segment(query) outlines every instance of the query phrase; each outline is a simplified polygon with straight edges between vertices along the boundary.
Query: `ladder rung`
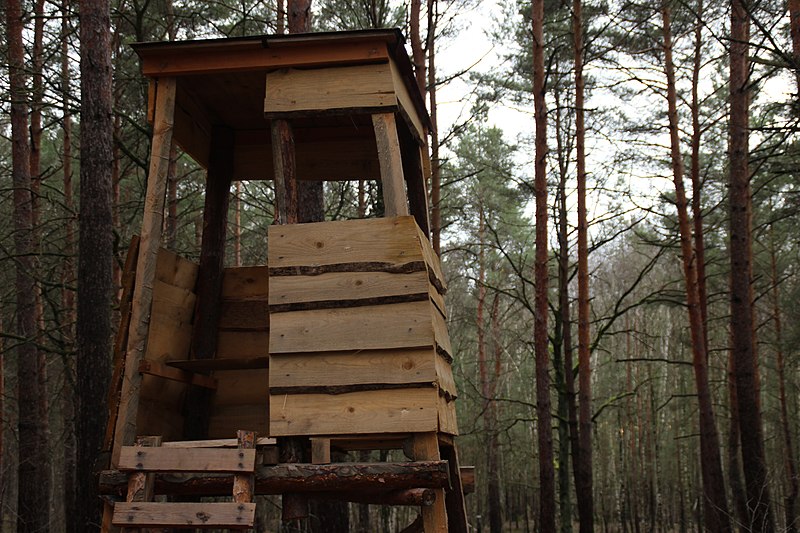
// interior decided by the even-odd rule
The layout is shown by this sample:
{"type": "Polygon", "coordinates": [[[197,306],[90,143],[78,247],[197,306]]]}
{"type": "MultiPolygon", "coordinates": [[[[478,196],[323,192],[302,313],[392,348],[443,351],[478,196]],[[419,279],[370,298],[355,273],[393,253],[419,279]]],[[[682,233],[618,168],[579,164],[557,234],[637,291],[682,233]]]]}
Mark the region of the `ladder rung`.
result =
{"type": "Polygon", "coordinates": [[[113,525],[127,527],[168,527],[249,529],[253,527],[256,503],[166,503],[144,502],[119,502],[115,504],[112,520],[113,525]]]}
{"type": "Polygon", "coordinates": [[[220,448],[172,448],[124,446],[121,450],[118,468],[122,471],[153,472],[217,472],[250,473],[255,471],[256,449],[220,448]]]}

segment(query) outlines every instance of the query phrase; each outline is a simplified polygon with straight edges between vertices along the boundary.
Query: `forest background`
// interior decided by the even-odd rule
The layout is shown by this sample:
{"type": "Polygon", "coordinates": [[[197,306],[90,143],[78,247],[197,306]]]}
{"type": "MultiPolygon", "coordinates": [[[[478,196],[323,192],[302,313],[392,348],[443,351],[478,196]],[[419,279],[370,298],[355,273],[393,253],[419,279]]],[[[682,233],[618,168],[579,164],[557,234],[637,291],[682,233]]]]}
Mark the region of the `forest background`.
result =
{"type": "MultiPolygon", "coordinates": [[[[111,333],[118,320],[116,298],[128,243],[140,224],[151,133],[145,119],[147,89],[130,42],[250,35],[283,31],[292,10],[310,6],[312,30],[402,27],[434,122],[430,137],[434,239],[448,277],[449,328],[455,348],[461,463],[477,465],[477,492],[468,498],[469,520],[476,531],[797,531],[800,382],[798,235],[798,120],[800,116],[800,2],[793,0],[672,1],[591,0],[482,3],[470,0],[393,2],[386,0],[249,1],[139,0],[5,0],[0,80],[0,356],[0,532],[89,530],[97,428],[105,423],[111,333]],[[465,42],[495,46],[487,59],[463,62],[465,42]]],[[[199,255],[205,174],[176,147],[170,168],[164,239],[168,247],[192,259],[199,255]]],[[[247,265],[265,262],[267,228],[273,221],[271,182],[237,182],[231,198],[227,264],[247,265]]],[[[325,219],[380,215],[376,183],[334,182],[325,187],[325,219]]],[[[350,506],[352,531],[400,530],[410,520],[406,510],[379,511],[350,506]]],[[[268,508],[262,524],[278,515],[268,508]]]]}

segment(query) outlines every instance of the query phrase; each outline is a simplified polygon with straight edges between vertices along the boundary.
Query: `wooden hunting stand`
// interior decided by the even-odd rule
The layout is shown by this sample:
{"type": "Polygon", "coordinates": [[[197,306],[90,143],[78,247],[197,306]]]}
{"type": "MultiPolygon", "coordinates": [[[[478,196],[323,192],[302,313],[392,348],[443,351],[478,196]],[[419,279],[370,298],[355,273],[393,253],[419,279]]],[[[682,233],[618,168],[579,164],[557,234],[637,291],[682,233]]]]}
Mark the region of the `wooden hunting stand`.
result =
{"type": "Polygon", "coordinates": [[[150,83],[148,109],[153,135],[142,230],[131,246],[125,270],[122,318],[116,344],[117,362],[111,389],[107,443],[113,469],[101,473],[101,493],[127,501],[107,506],[103,528],[253,528],[255,494],[283,494],[283,518],[305,517],[309,498],[421,506],[418,532],[467,532],[462,481],[454,439],[457,432],[451,348],[446,325],[445,280],[430,244],[426,179],[431,167],[425,141],[430,123],[398,30],[369,31],[284,35],[134,45],[150,83]],[[208,171],[199,264],[160,248],[170,146],[173,141],[208,171]],[[226,219],[231,181],[275,179],[275,220],[268,234],[268,265],[224,269],[226,219]],[[374,180],[382,186],[384,218],[298,224],[297,180],[374,180]],[[331,463],[331,451],[403,449],[411,461],[392,463],[331,463]],[[152,502],[156,496],[233,496],[233,503],[152,502]]]}

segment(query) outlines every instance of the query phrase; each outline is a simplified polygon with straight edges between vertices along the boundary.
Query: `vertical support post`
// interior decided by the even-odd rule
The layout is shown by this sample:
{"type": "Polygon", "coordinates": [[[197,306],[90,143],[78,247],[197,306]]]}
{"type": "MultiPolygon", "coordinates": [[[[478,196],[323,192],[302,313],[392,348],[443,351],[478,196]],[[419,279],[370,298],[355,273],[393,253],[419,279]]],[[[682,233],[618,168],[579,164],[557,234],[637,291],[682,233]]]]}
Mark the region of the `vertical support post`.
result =
{"type": "MultiPolygon", "coordinates": [[[[127,496],[126,497],[126,502],[145,502],[152,501],[154,496],[155,473],[150,473],[136,472],[129,475],[127,496]]],[[[161,446],[162,437],[158,436],[147,436],[136,439],[136,445],[143,447],[157,447],[161,446]]],[[[150,530],[142,530],[139,528],[122,528],[121,533],[140,533],[149,532],[150,530]]]]}
{"type": "MultiPolygon", "coordinates": [[[[234,131],[224,126],[214,126],[211,131],[209,163],[203,217],[203,230],[199,263],[198,279],[196,287],[197,301],[192,331],[191,354],[194,359],[212,359],[216,351],[225,251],[227,217],[233,171],[234,131]]],[[[190,386],[185,403],[185,436],[192,441],[207,437],[208,414],[211,396],[210,391],[198,387],[190,386]]]]}
{"type": "Polygon", "coordinates": [[[291,124],[286,119],[277,119],[272,121],[271,128],[271,136],[275,182],[275,218],[279,224],[294,224],[298,222],[298,197],[295,152],[295,144],[291,124]]]}
{"type": "Polygon", "coordinates": [[[406,196],[402,161],[395,117],[394,113],[379,113],[372,115],[372,119],[377,146],[383,193],[385,216],[390,217],[409,215],[408,204],[406,196]]]}
{"type": "Polygon", "coordinates": [[[430,239],[430,231],[429,208],[427,189],[423,165],[423,152],[424,146],[420,146],[403,121],[398,124],[398,136],[401,150],[403,171],[407,190],[410,212],[415,218],[418,225],[425,235],[430,239]]]}
{"type": "Polygon", "coordinates": [[[459,461],[456,445],[452,444],[441,445],[441,455],[443,459],[448,461],[451,485],[451,489],[446,492],[445,504],[449,525],[449,531],[452,533],[467,533],[468,529],[468,524],[466,514],[466,509],[459,461]]]}
{"type": "Polygon", "coordinates": [[[148,334],[158,250],[160,246],[170,149],[173,133],[176,86],[175,77],[158,78],[154,116],[152,144],[139,251],[134,288],[130,326],[128,337],[126,359],[112,453],[112,466],[117,465],[121,446],[133,444],[136,434],[136,422],[141,382],[139,365],[144,356],[148,334]]]}
{"type": "MultiPolygon", "coordinates": [[[[287,493],[282,495],[282,520],[284,524],[302,519],[308,517],[308,501],[305,495],[297,493],[287,493]]],[[[306,439],[299,437],[285,437],[278,439],[279,455],[279,459],[281,463],[296,463],[303,462],[304,446],[306,439]]]]}
{"type": "MultiPolygon", "coordinates": [[[[422,507],[421,513],[423,521],[424,533],[448,533],[448,521],[447,512],[445,504],[445,493],[444,489],[435,489],[436,499],[432,506],[422,507]]],[[[414,460],[418,461],[433,460],[440,460],[440,453],[439,449],[438,436],[436,432],[414,434],[412,443],[414,460]]]]}
{"type": "MultiPolygon", "coordinates": [[[[235,474],[233,486],[233,500],[237,503],[248,503],[252,502],[254,487],[254,473],[248,473],[246,474],[235,474]]],[[[239,450],[248,449],[253,449],[256,445],[256,432],[249,431],[237,430],[238,446],[239,450]]]]}

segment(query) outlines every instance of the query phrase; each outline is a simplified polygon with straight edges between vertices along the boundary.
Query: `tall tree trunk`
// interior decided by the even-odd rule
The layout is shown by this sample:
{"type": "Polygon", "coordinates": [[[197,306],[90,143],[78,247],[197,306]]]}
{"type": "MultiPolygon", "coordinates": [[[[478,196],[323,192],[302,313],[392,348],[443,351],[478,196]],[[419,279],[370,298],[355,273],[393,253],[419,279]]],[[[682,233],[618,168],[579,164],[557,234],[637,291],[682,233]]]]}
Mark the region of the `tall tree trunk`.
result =
{"type": "MultiPolygon", "coordinates": [[[[62,306],[66,315],[66,323],[63,334],[64,344],[68,346],[74,346],[76,314],[74,285],[75,281],[75,252],[74,206],[72,174],[72,128],[68,45],[71,31],[70,22],[70,0],[62,0],[61,9],[61,79],[63,126],[62,162],[63,172],[64,206],[66,211],[65,254],[62,277],[62,306]]],[[[75,484],[75,461],[76,457],[74,391],[75,377],[75,361],[73,356],[64,356],[62,360],[62,371],[64,378],[64,391],[62,395],[62,411],[64,434],[63,442],[64,454],[64,476],[63,485],[65,512],[67,516],[73,516],[76,509],[75,495],[73,488],[75,484]]]]}
{"type": "Polygon", "coordinates": [[[786,390],[786,377],[783,344],[781,309],[778,287],[778,273],[774,234],[774,229],[770,227],[771,290],[773,318],[775,333],[776,357],[776,366],[779,389],[780,417],[782,427],[785,463],[787,482],[787,492],[784,503],[785,524],[787,533],[797,533],[796,514],[796,507],[800,485],[795,456],[786,390]]]}
{"type": "Polygon", "coordinates": [[[798,95],[800,95],[800,0],[788,0],[788,7],[790,19],[790,32],[792,43],[792,48],[794,63],[793,67],[795,71],[795,75],[797,87],[798,95]]]}
{"type": "Polygon", "coordinates": [[[719,439],[715,423],[711,394],[708,381],[708,371],[697,277],[697,261],[692,248],[692,240],[687,201],[683,181],[684,169],[680,147],[674,67],[672,56],[672,39],[670,25],[670,12],[667,0],[663,0],[661,5],[663,40],[665,62],[672,170],[676,196],[687,305],[689,317],[694,371],[699,406],[700,428],[701,464],[704,494],[706,499],[704,503],[706,528],[712,532],[730,532],[730,527],[721,461],[719,439]]]}
{"type": "Polygon", "coordinates": [[[241,181],[235,181],[235,203],[234,226],[234,260],[235,266],[239,267],[242,263],[241,246],[241,181]]]}
{"type": "Polygon", "coordinates": [[[540,487],[540,497],[539,526],[542,531],[555,531],[555,497],[550,393],[548,323],[548,247],[547,220],[548,216],[546,162],[547,152],[547,121],[545,97],[545,75],[543,29],[544,0],[535,0],[532,5],[533,61],[533,84],[535,115],[535,165],[534,188],[536,204],[535,265],[534,270],[535,294],[534,345],[535,351],[538,447],[540,487]]]}
{"type": "Polygon", "coordinates": [[[421,37],[420,29],[421,7],[421,0],[411,0],[410,8],[409,21],[410,37],[415,78],[419,92],[424,97],[426,93],[426,73],[425,54],[421,37]]]}
{"type": "Polygon", "coordinates": [[[558,469],[560,528],[561,533],[572,533],[572,508],[570,490],[570,451],[573,451],[573,474],[579,451],[577,444],[577,411],[575,402],[574,375],[572,357],[572,347],[569,286],[569,245],[567,197],[568,159],[562,140],[562,107],[558,90],[554,94],[556,110],[554,124],[559,175],[559,182],[557,206],[558,220],[558,311],[555,317],[553,351],[553,361],[558,398],[557,404],[559,444],[558,449],[558,469]]]}
{"type": "Polygon", "coordinates": [[[731,271],[730,286],[731,318],[730,327],[739,420],[742,462],[748,506],[751,514],[753,531],[772,532],[775,528],[772,514],[763,441],[763,434],[754,332],[752,283],[751,204],[748,137],[749,83],[749,19],[748,8],[742,0],[731,0],[729,159],[730,247],[731,271]]]}
{"type": "Polygon", "coordinates": [[[576,139],[578,235],[578,345],[579,407],[579,434],[580,462],[575,464],[576,476],[576,496],[580,527],[580,533],[594,533],[594,517],[592,487],[593,483],[591,434],[592,430],[590,336],[588,254],[588,227],[586,203],[586,173],[584,107],[582,0],[573,0],[572,21],[575,75],[576,139]]]}
{"type": "Polygon", "coordinates": [[[74,530],[91,530],[99,524],[97,484],[94,474],[94,465],[101,448],[106,423],[104,405],[106,400],[110,369],[111,337],[110,313],[112,293],[112,222],[111,201],[113,153],[112,82],[109,3],[99,0],[80,0],[81,88],[81,111],[80,226],[78,272],[78,305],[77,338],[78,342],[77,381],[78,386],[76,511],[72,518],[74,530]]]}
{"type": "Polygon", "coordinates": [[[441,214],[441,168],[438,123],[435,51],[435,36],[438,19],[437,8],[438,4],[437,0],[427,0],[428,22],[426,42],[427,42],[428,61],[427,78],[428,85],[427,89],[430,109],[431,133],[430,139],[431,147],[431,239],[433,248],[437,254],[441,256],[441,231],[442,227],[441,214]]]}
{"type": "Polygon", "coordinates": [[[45,531],[49,526],[49,479],[47,468],[46,442],[42,430],[39,409],[40,397],[45,393],[40,389],[39,372],[39,353],[36,343],[38,325],[36,318],[33,203],[30,165],[31,153],[28,134],[28,113],[23,36],[23,14],[20,0],[8,0],[6,8],[8,60],[11,100],[12,169],[14,224],[16,315],[17,334],[20,339],[17,349],[18,367],[18,429],[19,449],[25,453],[19,455],[18,532],[45,531]]]}
{"type": "Polygon", "coordinates": [[[487,490],[490,507],[490,533],[502,533],[503,525],[503,518],[501,498],[499,439],[497,389],[502,370],[502,352],[500,319],[499,315],[500,307],[500,294],[495,292],[492,303],[490,317],[492,332],[493,360],[493,371],[490,377],[488,393],[489,400],[487,413],[489,430],[487,452],[487,462],[489,473],[487,490]]]}

